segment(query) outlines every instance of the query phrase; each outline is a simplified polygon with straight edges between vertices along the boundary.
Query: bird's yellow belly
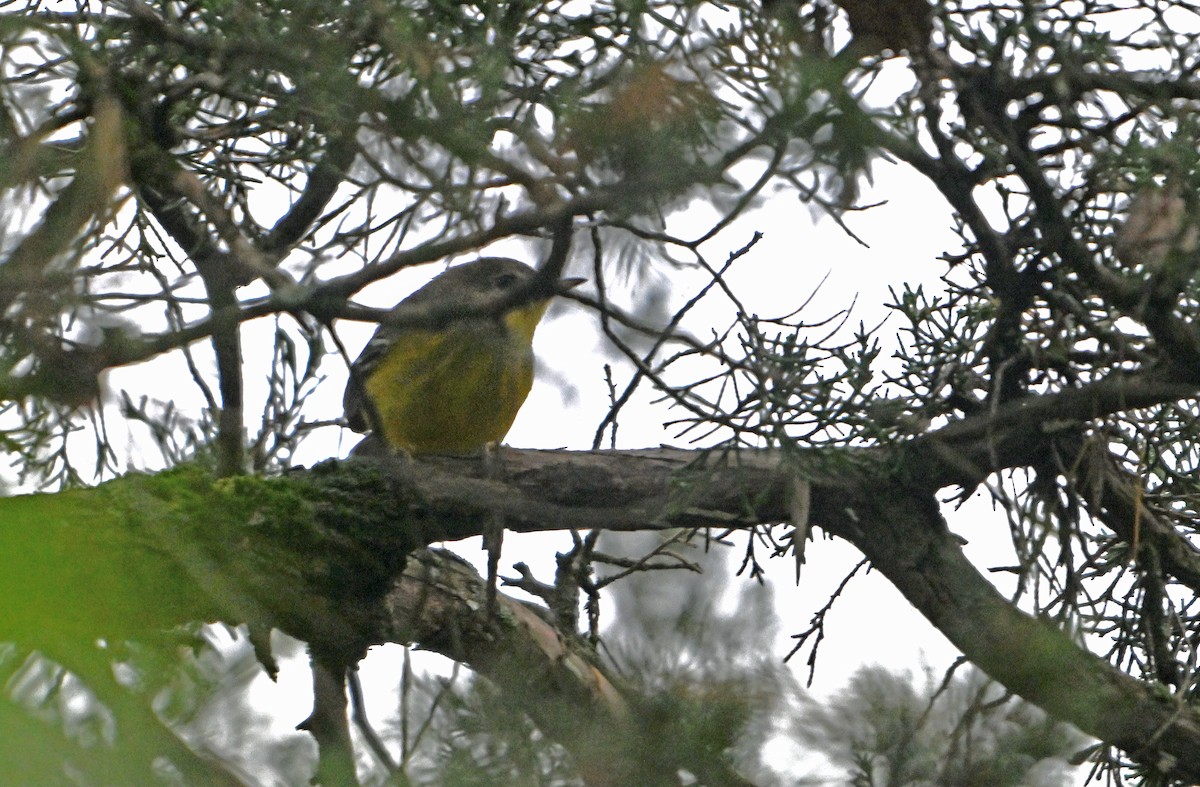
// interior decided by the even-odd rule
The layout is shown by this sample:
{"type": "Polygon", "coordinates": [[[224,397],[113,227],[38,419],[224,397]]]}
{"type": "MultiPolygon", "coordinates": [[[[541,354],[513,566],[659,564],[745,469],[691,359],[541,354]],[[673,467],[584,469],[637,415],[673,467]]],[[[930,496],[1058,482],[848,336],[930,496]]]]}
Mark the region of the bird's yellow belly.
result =
{"type": "Polygon", "coordinates": [[[364,388],[372,401],[388,445],[416,454],[474,452],[487,443],[501,440],[508,431],[532,386],[533,362],[531,347],[502,329],[500,333],[453,331],[440,334],[420,330],[400,339],[367,380],[364,388]]]}

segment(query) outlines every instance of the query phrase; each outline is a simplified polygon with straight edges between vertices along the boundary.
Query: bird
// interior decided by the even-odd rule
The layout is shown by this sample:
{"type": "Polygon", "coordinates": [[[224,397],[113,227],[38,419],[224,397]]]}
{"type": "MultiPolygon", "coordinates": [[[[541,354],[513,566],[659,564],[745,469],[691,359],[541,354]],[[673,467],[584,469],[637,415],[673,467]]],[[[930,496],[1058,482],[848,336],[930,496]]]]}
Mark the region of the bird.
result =
{"type": "Polygon", "coordinates": [[[411,455],[440,454],[462,455],[475,452],[504,438],[532,387],[534,361],[532,338],[553,297],[581,284],[585,279],[567,277],[539,287],[536,270],[523,262],[505,257],[483,257],[447,269],[393,307],[396,325],[384,320],[353,364],[343,398],[346,423],[353,430],[378,435],[390,449],[411,455]],[[420,327],[403,326],[402,317],[421,313],[420,327]],[[526,291],[530,296],[506,304],[506,295],[526,291]]]}

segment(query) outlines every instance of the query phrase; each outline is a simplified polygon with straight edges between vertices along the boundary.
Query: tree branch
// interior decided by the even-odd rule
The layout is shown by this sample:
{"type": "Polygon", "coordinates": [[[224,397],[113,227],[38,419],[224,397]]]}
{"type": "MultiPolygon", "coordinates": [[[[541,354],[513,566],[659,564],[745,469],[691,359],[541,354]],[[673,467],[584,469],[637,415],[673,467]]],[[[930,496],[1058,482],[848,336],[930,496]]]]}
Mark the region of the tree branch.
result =
{"type": "MultiPolygon", "coordinates": [[[[1200,715],[1102,661],[1048,622],[1031,618],[1004,599],[964,556],[957,539],[945,528],[932,492],[900,483],[903,477],[920,477],[920,463],[889,450],[791,452],[785,464],[782,451],[698,452],[667,449],[599,452],[519,451],[504,450],[505,480],[479,477],[479,463],[469,458],[355,460],[328,464],[279,479],[240,478],[217,483],[198,470],[124,479],[84,492],[0,500],[0,555],[21,555],[0,567],[0,594],[21,606],[0,620],[0,638],[29,643],[44,640],[45,603],[56,609],[56,636],[135,636],[185,620],[221,620],[273,625],[312,644],[362,645],[399,639],[445,648],[508,687],[543,696],[560,672],[594,674],[583,666],[572,668],[576,651],[526,608],[509,607],[509,631],[500,641],[506,659],[519,646],[542,660],[548,673],[501,674],[507,667],[474,621],[451,613],[481,605],[473,588],[452,583],[454,566],[419,573],[424,557],[413,556],[407,573],[404,558],[422,544],[480,534],[490,518],[500,513],[510,531],[547,531],[568,528],[625,530],[707,526],[735,528],[787,519],[789,478],[802,465],[812,485],[812,523],[855,544],[906,598],[975,663],[1016,693],[1155,768],[1166,767],[1181,778],[1200,779],[1200,715]],[[145,615],[145,598],[155,598],[154,615],[145,615]]],[[[615,708],[597,674],[571,688],[588,708],[615,708]]]]}
{"type": "Polygon", "coordinates": [[[1164,517],[1164,513],[1151,508],[1136,490],[1141,481],[1124,470],[1106,446],[1094,439],[1080,454],[1078,468],[1083,498],[1092,515],[1103,523],[1127,544],[1132,546],[1140,541],[1153,547],[1165,572],[1196,592],[1200,594],[1200,553],[1164,517]]]}

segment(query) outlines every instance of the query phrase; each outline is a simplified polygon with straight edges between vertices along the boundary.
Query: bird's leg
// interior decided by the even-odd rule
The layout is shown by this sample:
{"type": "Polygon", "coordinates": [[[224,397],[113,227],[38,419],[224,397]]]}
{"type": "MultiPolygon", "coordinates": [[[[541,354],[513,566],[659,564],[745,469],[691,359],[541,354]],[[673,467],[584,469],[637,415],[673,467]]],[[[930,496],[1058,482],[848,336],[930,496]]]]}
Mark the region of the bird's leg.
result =
{"type": "MultiPolygon", "coordinates": [[[[496,611],[496,602],[498,578],[498,569],[502,548],[504,529],[504,517],[499,511],[491,510],[482,532],[483,548],[487,553],[486,612],[489,617],[496,611]]],[[[487,443],[483,449],[484,475],[487,480],[497,480],[501,474],[500,447],[498,443],[487,443]]]]}

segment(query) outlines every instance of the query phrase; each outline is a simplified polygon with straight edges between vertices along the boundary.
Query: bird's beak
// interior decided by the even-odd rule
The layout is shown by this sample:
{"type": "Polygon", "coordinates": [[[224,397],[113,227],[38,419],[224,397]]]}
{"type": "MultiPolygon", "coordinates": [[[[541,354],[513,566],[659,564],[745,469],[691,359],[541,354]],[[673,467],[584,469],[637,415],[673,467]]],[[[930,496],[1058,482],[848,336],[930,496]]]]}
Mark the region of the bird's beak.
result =
{"type": "Polygon", "coordinates": [[[562,294],[586,282],[587,278],[577,277],[569,277],[558,280],[555,289],[557,293],[562,294]]]}

